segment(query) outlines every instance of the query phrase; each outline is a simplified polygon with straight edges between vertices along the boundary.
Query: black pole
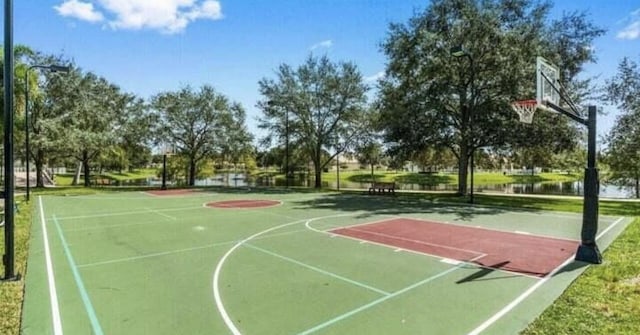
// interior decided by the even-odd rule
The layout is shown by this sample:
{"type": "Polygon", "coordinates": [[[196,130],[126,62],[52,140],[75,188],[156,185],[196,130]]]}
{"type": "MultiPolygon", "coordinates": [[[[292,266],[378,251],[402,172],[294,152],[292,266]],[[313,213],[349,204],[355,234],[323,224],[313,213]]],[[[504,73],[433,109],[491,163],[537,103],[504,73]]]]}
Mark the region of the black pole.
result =
{"type": "Polygon", "coordinates": [[[577,251],[575,260],[598,264],[602,263],[602,257],[596,243],[596,236],[598,228],[599,196],[599,181],[598,170],[596,166],[596,119],[597,111],[595,106],[589,106],[587,123],[588,133],[588,142],[587,165],[585,170],[584,181],[583,221],[581,233],[581,244],[577,251]]]}
{"type": "Polygon", "coordinates": [[[29,163],[30,159],[29,130],[29,118],[28,120],[29,112],[29,85],[28,74],[31,67],[29,67],[25,72],[25,136],[26,168],[26,201],[28,202],[30,199],[30,170],[29,163]]]}
{"type": "Polygon", "coordinates": [[[290,185],[289,166],[289,125],[288,110],[286,110],[285,119],[285,173],[286,185],[287,189],[290,185]]]}
{"type": "Polygon", "coordinates": [[[164,154],[163,155],[163,164],[162,181],[161,190],[165,190],[167,189],[166,184],[166,171],[167,173],[166,166],[166,161],[167,157],[166,153],[164,154]]]}
{"type": "Polygon", "coordinates": [[[469,203],[474,205],[474,158],[475,154],[474,139],[474,119],[473,121],[474,111],[473,107],[474,99],[474,92],[475,68],[474,60],[470,53],[465,52],[466,57],[468,57],[470,68],[470,89],[471,93],[469,105],[469,125],[471,141],[471,159],[470,166],[471,164],[470,187],[470,192],[469,203]]]}
{"type": "Polygon", "coordinates": [[[336,156],[336,160],[337,176],[337,189],[339,192],[340,188],[340,173],[339,156],[339,152],[336,156]]]}
{"type": "Polygon", "coordinates": [[[12,0],[5,0],[4,23],[4,66],[3,73],[4,79],[3,83],[5,88],[4,93],[4,167],[5,175],[4,184],[5,233],[5,252],[3,259],[5,270],[4,280],[17,280],[18,278],[14,272],[14,172],[13,139],[13,111],[14,103],[13,99],[14,69],[13,44],[13,5],[12,0]]]}
{"type": "Polygon", "coordinates": [[[474,155],[475,151],[472,147],[471,152],[471,159],[470,164],[471,168],[470,179],[470,194],[469,203],[472,204],[474,203],[474,155]]]}

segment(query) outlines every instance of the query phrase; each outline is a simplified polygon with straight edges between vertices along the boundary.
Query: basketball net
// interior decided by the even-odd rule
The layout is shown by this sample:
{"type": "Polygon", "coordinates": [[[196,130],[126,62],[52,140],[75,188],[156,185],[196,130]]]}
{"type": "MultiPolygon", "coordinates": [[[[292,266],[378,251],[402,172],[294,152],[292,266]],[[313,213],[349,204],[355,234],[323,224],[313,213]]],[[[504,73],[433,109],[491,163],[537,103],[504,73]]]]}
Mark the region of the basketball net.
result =
{"type": "Polygon", "coordinates": [[[514,111],[519,115],[519,119],[521,122],[530,124],[532,123],[534,114],[538,106],[537,100],[533,99],[534,100],[526,100],[516,101],[511,104],[514,111]]]}

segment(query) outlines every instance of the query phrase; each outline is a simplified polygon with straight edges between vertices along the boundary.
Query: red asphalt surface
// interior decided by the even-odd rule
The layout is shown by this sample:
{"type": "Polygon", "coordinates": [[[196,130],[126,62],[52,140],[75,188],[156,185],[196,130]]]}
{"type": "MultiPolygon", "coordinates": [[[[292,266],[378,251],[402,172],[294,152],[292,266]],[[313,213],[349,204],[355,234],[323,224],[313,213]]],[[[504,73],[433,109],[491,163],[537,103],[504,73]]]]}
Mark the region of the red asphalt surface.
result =
{"type": "Polygon", "coordinates": [[[217,208],[257,208],[270,207],[275,206],[280,204],[280,201],[266,200],[230,200],[226,201],[222,201],[210,202],[206,204],[206,207],[217,208]]]}
{"type": "Polygon", "coordinates": [[[580,242],[563,239],[530,235],[421,220],[401,218],[387,220],[380,222],[331,230],[332,233],[413,251],[455,260],[475,263],[483,267],[504,270],[539,277],[544,277],[563,263],[574,254],[580,242]]]}

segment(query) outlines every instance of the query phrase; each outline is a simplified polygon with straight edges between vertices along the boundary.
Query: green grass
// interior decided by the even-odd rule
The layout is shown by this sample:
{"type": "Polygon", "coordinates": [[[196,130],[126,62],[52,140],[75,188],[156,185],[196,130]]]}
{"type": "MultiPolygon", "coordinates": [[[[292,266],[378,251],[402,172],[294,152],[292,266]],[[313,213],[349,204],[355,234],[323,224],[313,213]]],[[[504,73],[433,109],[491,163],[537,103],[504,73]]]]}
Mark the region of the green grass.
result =
{"type": "MultiPolygon", "coordinates": [[[[151,178],[156,177],[157,173],[157,169],[138,169],[140,170],[128,171],[120,173],[116,172],[109,172],[101,174],[92,174],[92,179],[101,178],[119,181],[128,180],[134,180],[151,178]]],[[[69,173],[67,174],[55,174],[55,180],[56,186],[63,186],[61,187],[71,186],[73,180],[74,174],[69,173]]],[[[80,184],[83,182],[83,176],[81,176],[80,184]]]]}
{"type": "MultiPolygon", "coordinates": [[[[526,335],[544,334],[640,334],[640,238],[640,218],[637,218],[604,253],[605,263],[599,266],[591,267],[569,287],[564,294],[522,333],[526,335]]],[[[577,212],[582,211],[582,201],[578,199],[566,198],[567,199],[486,195],[476,194],[476,200],[479,204],[558,211],[577,212]]],[[[16,282],[1,282],[0,287],[0,335],[14,335],[19,333],[24,284],[23,279],[16,282]]],[[[20,209],[16,216],[16,273],[25,274],[29,234],[33,209],[31,204],[21,203],[20,209]]],[[[610,201],[600,201],[600,214],[607,215],[640,216],[640,202],[610,201]]],[[[71,195],[101,192],[94,189],[74,188],[36,190],[35,194],[48,194],[71,195]]],[[[440,201],[463,202],[467,199],[449,194],[411,194],[398,197],[417,197],[438,199],[440,201]]],[[[0,229],[0,240],[4,241],[4,229],[0,229]]],[[[0,247],[0,254],[4,254],[4,242],[0,247]]],[[[0,263],[0,270],[4,276],[4,267],[0,263]]],[[[109,192],[118,192],[109,188],[109,192]]]]}
{"type": "Polygon", "coordinates": [[[158,170],[156,169],[138,169],[140,170],[128,171],[122,173],[112,172],[105,173],[100,176],[108,178],[115,180],[126,180],[145,179],[149,178],[156,177],[158,170]]]}
{"type": "MultiPolygon", "coordinates": [[[[447,174],[437,173],[433,174],[411,173],[404,172],[400,173],[374,171],[373,177],[369,171],[340,171],[340,180],[346,182],[371,182],[374,178],[377,181],[396,182],[408,184],[436,185],[441,184],[446,184],[453,185],[458,183],[458,178],[457,174],[447,174]]],[[[474,185],[501,184],[555,182],[561,182],[572,181],[580,179],[581,175],[571,174],[543,173],[532,175],[505,175],[501,173],[493,172],[482,172],[474,174],[474,185]]],[[[332,182],[336,182],[337,178],[335,171],[322,174],[323,181],[332,182]]]]}
{"type": "Polygon", "coordinates": [[[626,230],[607,250],[604,254],[605,261],[602,265],[590,268],[565,291],[563,295],[523,332],[524,335],[559,334],[640,334],[640,219],[636,219],[626,230]]]}
{"type": "MultiPolygon", "coordinates": [[[[4,282],[0,283],[0,334],[19,334],[19,329],[24,287],[24,278],[18,281],[4,282]]],[[[32,209],[31,205],[23,202],[20,203],[19,210],[14,217],[15,241],[14,239],[15,255],[15,263],[14,272],[18,274],[24,275],[26,268],[26,261],[28,249],[28,242],[30,233],[32,209]]],[[[0,254],[5,255],[4,234],[5,230],[1,227],[0,232],[0,241],[2,241],[0,247],[0,254]]],[[[0,266],[0,277],[4,277],[5,273],[4,262],[0,266]]],[[[22,201],[18,197],[17,201],[22,201]]]]}

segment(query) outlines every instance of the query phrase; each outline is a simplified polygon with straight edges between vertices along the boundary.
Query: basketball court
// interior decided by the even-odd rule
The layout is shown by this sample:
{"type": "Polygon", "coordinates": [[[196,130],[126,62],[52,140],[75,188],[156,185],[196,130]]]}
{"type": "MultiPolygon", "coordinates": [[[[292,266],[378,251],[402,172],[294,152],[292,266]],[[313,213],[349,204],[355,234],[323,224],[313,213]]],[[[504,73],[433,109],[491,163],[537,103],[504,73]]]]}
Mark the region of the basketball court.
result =
{"type": "MultiPolygon", "coordinates": [[[[582,214],[550,212],[438,203],[416,197],[384,197],[330,193],[298,193],[283,191],[226,192],[219,190],[160,196],[138,192],[68,197],[38,197],[31,238],[22,327],[23,334],[301,334],[516,334],[544,310],[589,265],[573,261],[580,235],[582,214]]],[[[597,240],[601,249],[605,249],[630,221],[623,217],[600,216],[597,240]]]]}

